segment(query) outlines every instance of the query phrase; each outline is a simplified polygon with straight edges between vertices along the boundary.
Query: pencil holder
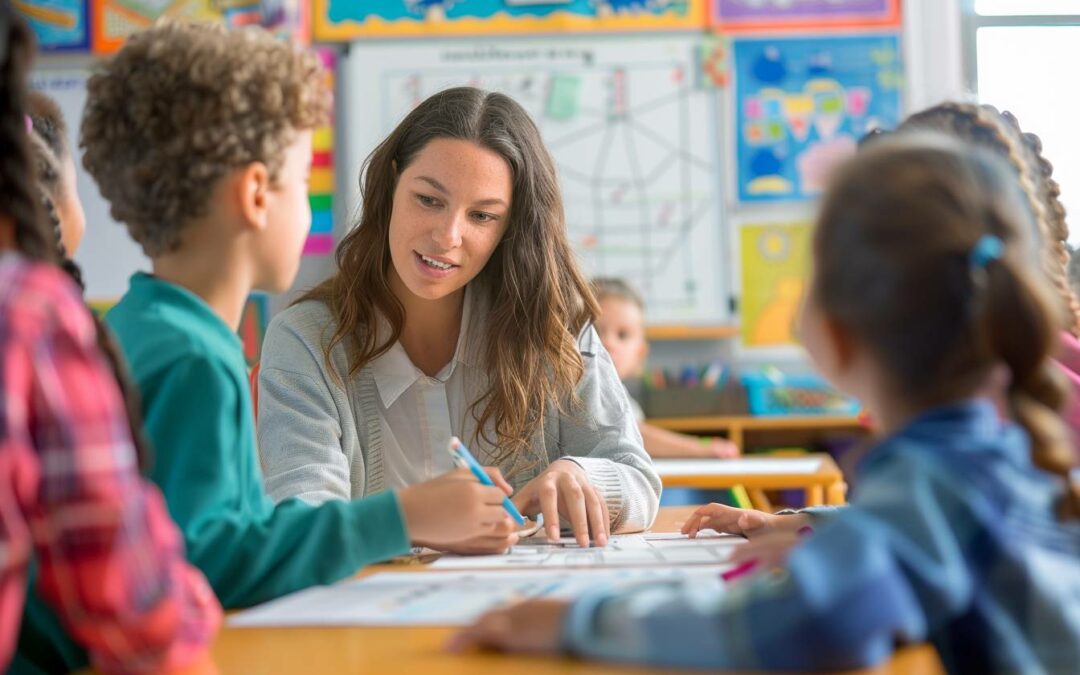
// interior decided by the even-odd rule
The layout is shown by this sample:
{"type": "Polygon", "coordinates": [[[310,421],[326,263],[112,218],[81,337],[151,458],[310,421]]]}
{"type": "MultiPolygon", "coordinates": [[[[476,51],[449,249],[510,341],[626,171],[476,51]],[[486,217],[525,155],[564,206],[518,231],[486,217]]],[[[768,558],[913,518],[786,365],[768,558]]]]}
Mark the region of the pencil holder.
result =
{"type": "Polygon", "coordinates": [[[744,388],[736,382],[732,382],[719,389],[689,388],[643,389],[641,396],[642,407],[649,418],[671,417],[691,417],[746,414],[747,402],[744,388]]]}

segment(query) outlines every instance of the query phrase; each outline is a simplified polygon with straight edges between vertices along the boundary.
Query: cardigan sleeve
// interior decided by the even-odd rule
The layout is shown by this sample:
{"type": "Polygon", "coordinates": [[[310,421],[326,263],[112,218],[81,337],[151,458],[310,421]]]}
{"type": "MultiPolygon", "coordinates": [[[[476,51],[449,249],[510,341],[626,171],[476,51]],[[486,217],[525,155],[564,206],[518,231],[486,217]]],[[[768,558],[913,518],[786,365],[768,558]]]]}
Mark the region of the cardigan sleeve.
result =
{"type": "Polygon", "coordinates": [[[658,511],[661,482],[644,447],[625,387],[618,378],[613,364],[593,327],[589,326],[577,341],[585,368],[577,389],[581,408],[560,417],[560,440],[564,457],[581,466],[607,503],[613,531],[627,532],[644,530],[651,525],[658,511]]]}
{"type": "Polygon", "coordinates": [[[278,315],[268,327],[260,363],[258,413],[258,442],[260,459],[268,494],[276,501],[296,497],[313,504],[351,499],[350,464],[343,448],[342,415],[352,414],[347,410],[341,411],[320,349],[305,337],[310,331],[303,325],[319,318],[314,314],[298,312],[304,306],[297,306],[278,315]]]}

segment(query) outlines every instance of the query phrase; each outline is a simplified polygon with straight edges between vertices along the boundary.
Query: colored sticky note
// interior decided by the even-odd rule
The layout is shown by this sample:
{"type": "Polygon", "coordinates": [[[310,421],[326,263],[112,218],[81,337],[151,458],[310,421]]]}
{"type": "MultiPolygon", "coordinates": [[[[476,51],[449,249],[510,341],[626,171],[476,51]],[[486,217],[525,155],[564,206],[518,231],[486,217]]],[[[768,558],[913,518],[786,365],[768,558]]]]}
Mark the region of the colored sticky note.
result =
{"type": "Polygon", "coordinates": [[[312,214],[312,223],[310,231],[313,234],[328,234],[333,232],[333,215],[331,211],[314,211],[312,214]]]}
{"type": "Polygon", "coordinates": [[[331,254],[334,249],[334,240],[332,235],[328,234],[312,234],[307,238],[303,252],[304,256],[323,256],[331,254]]]}
{"type": "Polygon", "coordinates": [[[332,194],[322,193],[311,193],[309,196],[309,201],[310,207],[313,212],[320,211],[328,211],[332,209],[333,199],[332,194]]]}
{"type": "Polygon", "coordinates": [[[333,168],[333,155],[331,151],[327,151],[317,151],[312,153],[312,168],[333,168]]]}
{"type": "Polygon", "coordinates": [[[321,127],[314,130],[313,135],[312,144],[313,150],[318,151],[332,150],[333,146],[333,129],[329,127],[321,127]]]}
{"type": "Polygon", "coordinates": [[[309,192],[314,193],[332,193],[334,188],[334,179],[332,171],[328,169],[321,168],[317,169],[312,169],[308,184],[309,192]]]}
{"type": "Polygon", "coordinates": [[[549,91],[547,107],[547,116],[556,120],[571,120],[577,116],[579,108],[581,84],[581,80],[578,76],[564,75],[556,75],[552,77],[549,91]]]}

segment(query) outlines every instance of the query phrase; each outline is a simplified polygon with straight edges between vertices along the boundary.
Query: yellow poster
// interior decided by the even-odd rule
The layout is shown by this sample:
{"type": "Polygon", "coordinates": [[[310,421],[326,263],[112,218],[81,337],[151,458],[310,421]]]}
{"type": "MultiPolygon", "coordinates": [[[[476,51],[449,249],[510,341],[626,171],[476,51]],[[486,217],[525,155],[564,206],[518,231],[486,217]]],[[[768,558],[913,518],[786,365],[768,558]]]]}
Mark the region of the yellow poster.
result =
{"type": "Polygon", "coordinates": [[[743,345],[747,347],[764,347],[796,345],[795,323],[802,297],[810,276],[810,240],[811,226],[807,223],[746,224],[740,228],[741,284],[741,328],[743,345]]]}

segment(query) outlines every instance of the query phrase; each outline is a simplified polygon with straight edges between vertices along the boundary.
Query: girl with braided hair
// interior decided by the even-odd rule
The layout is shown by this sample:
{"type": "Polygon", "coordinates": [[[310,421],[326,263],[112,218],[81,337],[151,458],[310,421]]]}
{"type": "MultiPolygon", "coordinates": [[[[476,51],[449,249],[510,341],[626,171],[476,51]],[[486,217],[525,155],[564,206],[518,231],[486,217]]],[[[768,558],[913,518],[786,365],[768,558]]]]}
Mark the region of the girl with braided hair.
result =
{"type": "Polygon", "coordinates": [[[139,479],[136,457],[137,427],[125,413],[123,396],[116,383],[116,360],[98,347],[103,335],[69,277],[55,267],[61,260],[57,236],[47,226],[46,211],[56,213],[51,197],[35,181],[32,120],[27,117],[27,74],[33,49],[32,33],[6,2],[0,4],[0,672],[65,672],[86,666],[88,653],[96,668],[108,672],[163,672],[201,659],[220,621],[220,607],[202,576],[186,563],[180,538],[157,491],[139,479]],[[40,601],[25,598],[29,588],[40,601]]]}

